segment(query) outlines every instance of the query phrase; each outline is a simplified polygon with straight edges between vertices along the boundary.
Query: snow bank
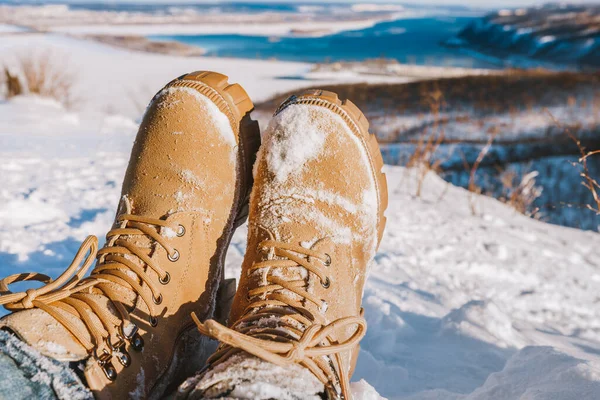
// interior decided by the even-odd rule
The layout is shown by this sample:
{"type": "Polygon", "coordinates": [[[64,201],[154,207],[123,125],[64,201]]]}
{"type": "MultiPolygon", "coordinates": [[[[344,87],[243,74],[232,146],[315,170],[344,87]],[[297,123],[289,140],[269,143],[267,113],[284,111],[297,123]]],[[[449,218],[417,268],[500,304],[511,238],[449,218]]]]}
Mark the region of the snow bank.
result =
{"type": "Polygon", "coordinates": [[[343,75],[330,74],[326,76],[310,76],[311,64],[265,60],[248,60],[205,57],[185,57],[133,52],[81,39],[71,38],[56,34],[8,35],[0,40],[0,57],[6,63],[10,64],[16,55],[50,50],[55,54],[57,59],[65,64],[69,71],[73,71],[74,89],[73,97],[79,100],[75,106],[77,110],[98,110],[111,114],[123,115],[135,119],[139,118],[153,95],[172,79],[185,73],[200,70],[212,70],[228,75],[230,82],[241,83],[255,103],[269,99],[275,94],[325,83],[341,83],[380,82],[390,78],[374,76],[363,76],[359,73],[351,73],[343,75]]]}
{"type": "MultiPolygon", "coordinates": [[[[529,219],[491,198],[474,195],[462,189],[451,186],[433,174],[427,175],[422,198],[414,198],[417,177],[412,171],[399,167],[386,167],[390,196],[387,228],[368,281],[363,302],[369,329],[363,342],[354,380],[369,382],[384,398],[417,400],[512,399],[525,398],[570,400],[588,398],[583,393],[597,393],[600,343],[600,313],[595,304],[599,285],[600,235],[552,225],[529,219]],[[472,216],[470,201],[476,206],[477,214],[472,216]],[[513,369],[519,363],[521,371],[513,369]]],[[[226,267],[226,277],[237,277],[243,255],[247,231],[243,228],[234,235],[226,267]]],[[[361,394],[369,391],[356,382],[352,389],[361,394]]]]}
{"type": "Polygon", "coordinates": [[[273,23],[255,22],[227,23],[181,24],[151,24],[117,25],[98,24],[86,25],[68,25],[51,27],[50,31],[74,34],[99,34],[122,35],[174,35],[178,34],[197,35],[217,35],[232,34],[270,37],[275,36],[296,36],[298,32],[303,32],[302,36],[318,37],[353,30],[361,30],[369,28],[382,21],[379,19],[366,19],[353,21],[314,21],[273,23]]]}
{"type": "MultiPolygon", "coordinates": [[[[422,197],[414,197],[417,180],[414,172],[400,167],[386,167],[390,197],[387,228],[365,289],[364,303],[369,329],[362,346],[352,388],[358,399],[379,399],[375,391],[385,398],[418,400],[525,399],[578,400],[600,398],[600,311],[598,293],[600,282],[600,234],[550,225],[527,218],[493,199],[479,196],[449,185],[432,173],[425,178],[422,197]]],[[[216,69],[228,73],[260,98],[303,84],[279,80],[274,77],[305,67],[301,64],[198,58],[190,59],[129,53],[70,39],[37,35],[0,42],[0,54],[16,44],[50,44],[70,49],[74,64],[82,71],[81,90],[87,101],[79,110],[66,110],[56,102],[27,97],[0,103],[0,275],[36,270],[56,277],[67,266],[84,236],[93,233],[102,238],[111,225],[136,126],[121,98],[129,85],[149,84],[147,99],[166,81],[191,69],[216,69]],[[104,108],[112,102],[119,113],[104,108]]],[[[225,277],[238,277],[248,231],[244,226],[235,233],[227,256],[225,277]]]]}
{"type": "Polygon", "coordinates": [[[535,400],[548,399],[565,399],[575,400],[596,398],[600,393],[600,364],[583,361],[556,351],[549,347],[528,347],[523,349],[510,358],[502,371],[493,374],[488,378],[483,386],[463,399],[468,400],[486,400],[529,399],[535,400]]]}
{"type": "Polygon", "coordinates": [[[9,33],[17,33],[26,31],[28,29],[19,26],[0,23],[0,34],[9,33]]]}
{"type": "MultiPolygon", "coordinates": [[[[600,235],[549,225],[528,219],[492,199],[475,195],[447,184],[435,175],[427,175],[422,199],[413,197],[417,179],[411,171],[399,167],[386,167],[390,192],[387,229],[367,284],[364,301],[369,330],[363,342],[353,388],[359,399],[379,399],[361,378],[388,399],[511,399],[495,393],[553,393],[561,387],[557,399],[571,399],[588,389],[596,393],[598,382],[598,355],[600,351],[600,310],[595,306],[599,282],[600,235]],[[476,206],[476,216],[471,214],[470,201],[476,206]],[[531,372],[525,378],[518,368],[531,372]],[[547,374],[541,367],[555,367],[547,374]]],[[[119,199],[120,187],[136,125],[128,118],[88,112],[78,113],[65,110],[55,103],[34,98],[20,98],[0,105],[0,119],[14,123],[2,125],[0,132],[0,174],[2,181],[0,216],[0,274],[5,275],[21,271],[37,270],[55,276],[67,265],[85,234],[104,235],[109,228],[119,199]]],[[[245,226],[235,234],[227,257],[226,277],[238,277],[247,234],[245,226]]]]}

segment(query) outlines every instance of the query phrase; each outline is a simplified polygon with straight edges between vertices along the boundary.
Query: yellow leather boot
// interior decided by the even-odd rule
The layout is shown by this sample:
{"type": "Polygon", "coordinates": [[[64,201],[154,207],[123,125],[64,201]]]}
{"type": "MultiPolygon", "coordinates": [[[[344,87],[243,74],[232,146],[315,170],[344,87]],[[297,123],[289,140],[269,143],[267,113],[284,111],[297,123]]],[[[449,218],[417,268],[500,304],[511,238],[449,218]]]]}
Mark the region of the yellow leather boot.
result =
{"type": "MultiPolygon", "coordinates": [[[[252,376],[232,378],[239,369],[235,364],[246,363],[244,368],[264,379],[264,368],[251,360],[272,363],[275,375],[290,371],[285,376],[290,385],[297,385],[293,378],[300,375],[299,370],[309,371],[322,385],[323,391],[331,399],[350,399],[349,381],[355,365],[360,341],[366,330],[366,323],[362,315],[361,300],[369,266],[379,245],[385,226],[384,212],[387,206],[387,189],[382,159],[375,136],[368,134],[368,122],[358,108],[350,101],[340,101],[335,93],[316,90],[290,97],[277,111],[266,133],[254,169],[255,182],[250,202],[248,243],[240,282],[230,316],[231,326],[226,327],[215,321],[197,322],[201,332],[219,340],[221,344],[206,370],[180,387],[179,397],[211,398],[233,393],[252,390],[252,376]]],[[[291,398],[314,398],[289,394],[276,378],[266,378],[265,382],[291,398]]],[[[307,383],[314,387],[314,380],[307,383]]]]}
{"type": "Polygon", "coordinates": [[[40,274],[18,274],[2,280],[0,302],[13,313],[0,320],[0,327],[10,331],[47,357],[81,364],[86,383],[98,399],[160,398],[169,387],[174,387],[203,363],[206,344],[196,329],[190,314],[194,312],[204,318],[212,317],[215,310],[215,300],[223,275],[224,258],[232,233],[247,217],[247,203],[252,183],[251,169],[260,141],[259,126],[248,117],[253,105],[245,91],[238,84],[228,84],[226,76],[212,72],[196,72],[174,80],[156,95],[149,106],[139,129],[123,185],[121,201],[114,225],[107,235],[105,246],[98,251],[96,237],[88,237],[70,267],[55,282],[40,274]],[[20,293],[9,293],[8,284],[24,280],[41,280],[46,286],[20,293]],[[83,276],[98,258],[89,278],[83,276]]]}

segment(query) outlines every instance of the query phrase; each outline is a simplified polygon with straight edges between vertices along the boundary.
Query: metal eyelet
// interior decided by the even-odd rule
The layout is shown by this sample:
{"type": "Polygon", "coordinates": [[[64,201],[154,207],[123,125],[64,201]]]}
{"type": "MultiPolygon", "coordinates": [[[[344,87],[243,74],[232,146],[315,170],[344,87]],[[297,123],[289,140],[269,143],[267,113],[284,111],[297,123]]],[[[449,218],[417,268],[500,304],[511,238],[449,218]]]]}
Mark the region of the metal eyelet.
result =
{"type": "Polygon", "coordinates": [[[117,335],[119,339],[117,343],[113,345],[109,337],[107,340],[109,347],[113,350],[113,354],[121,364],[125,367],[129,367],[131,364],[131,357],[126,350],[126,344],[123,338],[119,335],[117,335]]]}
{"type": "Polygon", "coordinates": [[[130,343],[134,350],[139,352],[143,350],[144,345],[144,341],[142,337],[137,333],[131,338],[130,343]]]}
{"type": "Polygon", "coordinates": [[[123,348],[116,352],[116,357],[119,362],[126,368],[130,366],[131,364],[131,357],[127,351],[123,348]]]}
{"type": "Polygon", "coordinates": [[[331,256],[327,253],[325,253],[326,259],[324,262],[325,267],[326,266],[330,266],[332,262],[331,256]]]}
{"type": "Polygon", "coordinates": [[[118,342],[115,344],[113,344],[109,336],[107,339],[107,343],[112,350],[114,351],[118,350],[125,345],[125,342],[123,338],[118,334],[117,333],[118,342]]]}
{"type": "Polygon", "coordinates": [[[137,333],[139,329],[135,324],[130,322],[129,325],[132,328],[130,329],[129,330],[129,334],[126,334],[125,331],[123,324],[120,328],[121,336],[127,340],[131,340],[137,333]]]}
{"type": "Polygon", "coordinates": [[[174,253],[172,254],[168,254],[168,259],[172,262],[176,262],[180,257],[180,252],[179,254],[178,250],[174,249],[174,253]]]}
{"type": "Polygon", "coordinates": [[[179,224],[178,229],[176,235],[179,237],[183,237],[185,235],[186,231],[185,227],[183,225],[179,224]]]}
{"type": "Polygon", "coordinates": [[[152,327],[156,327],[158,324],[158,319],[156,317],[152,316],[151,315],[149,321],[152,327]]]}
{"type": "Polygon", "coordinates": [[[103,356],[94,355],[99,365],[103,371],[107,379],[114,382],[117,378],[117,372],[113,365],[111,361],[112,355],[105,350],[103,356]]]}
{"type": "Polygon", "coordinates": [[[325,282],[321,281],[321,284],[323,288],[328,289],[330,286],[331,282],[329,278],[330,277],[327,277],[325,282]]]}
{"type": "Polygon", "coordinates": [[[158,297],[159,298],[155,298],[153,295],[153,301],[156,305],[160,305],[162,303],[163,299],[163,297],[161,293],[158,297]]]}
{"type": "Polygon", "coordinates": [[[164,277],[160,277],[159,280],[159,282],[163,285],[165,285],[169,283],[171,279],[170,275],[167,271],[166,274],[164,277]]]}

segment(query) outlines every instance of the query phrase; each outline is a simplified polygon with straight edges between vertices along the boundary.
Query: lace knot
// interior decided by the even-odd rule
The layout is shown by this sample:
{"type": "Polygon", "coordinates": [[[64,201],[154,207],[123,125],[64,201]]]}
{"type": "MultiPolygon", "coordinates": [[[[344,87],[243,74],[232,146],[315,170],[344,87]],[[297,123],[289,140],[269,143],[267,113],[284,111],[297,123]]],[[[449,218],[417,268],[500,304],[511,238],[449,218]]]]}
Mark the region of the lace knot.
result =
{"type": "Polygon", "coordinates": [[[292,345],[292,349],[290,350],[288,358],[292,361],[295,362],[299,362],[304,360],[306,356],[305,353],[306,346],[303,343],[299,342],[294,342],[292,345]]]}
{"type": "Polygon", "coordinates": [[[25,308],[29,309],[34,307],[33,302],[36,299],[37,295],[37,290],[35,289],[29,289],[25,291],[25,296],[21,301],[21,302],[25,308]]]}
{"type": "Polygon", "coordinates": [[[259,288],[250,288],[248,292],[248,304],[244,315],[230,328],[211,320],[202,323],[193,313],[192,317],[200,332],[221,342],[221,348],[208,360],[213,366],[239,351],[243,351],[279,366],[284,366],[296,363],[307,368],[326,385],[337,388],[338,384],[345,399],[350,397],[348,377],[339,371],[345,371],[339,353],[356,350],[357,343],[365,336],[366,322],[361,315],[342,317],[330,322],[324,317],[316,318],[306,306],[307,302],[317,306],[323,315],[326,311],[326,302],[316,293],[310,289],[309,278],[311,274],[327,289],[330,283],[326,268],[331,264],[331,257],[326,253],[299,245],[271,240],[265,240],[258,245],[260,249],[271,249],[275,257],[253,263],[246,273],[264,269],[269,272],[278,269],[284,273],[265,273],[266,284],[259,284],[259,288]],[[280,325],[269,329],[261,326],[260,321],[263,316],[268,319],[279,316],[280,325]],[[308,273],[299,275],[292,270],[288,274],[283,271],[301,267],[308,273]],[[261,299],[252,302],[252,297],[261,299]],[[329,362],[322,357],[330,357],[329,362]]]}

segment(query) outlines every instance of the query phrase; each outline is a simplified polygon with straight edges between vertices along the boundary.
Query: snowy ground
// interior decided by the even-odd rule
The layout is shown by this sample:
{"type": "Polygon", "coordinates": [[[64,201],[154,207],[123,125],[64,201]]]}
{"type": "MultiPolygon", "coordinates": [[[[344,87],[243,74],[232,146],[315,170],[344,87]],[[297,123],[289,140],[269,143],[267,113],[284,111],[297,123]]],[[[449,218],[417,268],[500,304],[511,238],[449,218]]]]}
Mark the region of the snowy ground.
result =
{"type": "Polygon", "coordinates": [[[12,33],[16,33],[25,31],[26,29],[18,26],[0,23],[0,34],[12,33]]]}
{"type": "MultiPolygon", "coordinates": [[[[255,102],[265,100],[276,93],[289,91],[300,87],[313,86],[322,80],[329,82],[375,82],[390,81],[390,77],[372,76],[363,76],[357,73],[339,74],[318,74],[313,77],[311,72],[312,64],[260,60],[245,60],[202,57],[184,57],[132,52],[80,39],[66,37],[59,34],[23,34],[0,36],[0,65],[12,65],[16,57],[25,54],[52,52],[57,60],[56,66],[70,71],[75,82],[74,95],[78,100],[74,107],[78,110],[93,110],[124,115],[137,119],[154,93],[172,79],[185,73],[197,70],[213,70],[229,75],[230,81],[241,83],[255,102]]],[[[400,82],[407,80],[399,77],[391,81],[400,82]]]]}
{"type": "MultiPolygon", "coordinates": [[[[385,398],[419,400],[506,400],[519,399],[588,400],[600,398],[600,235],[559,227],[528,219],[489,197],[479,197],[449,185],[434,175],[427,176],[422,197],[414,197],[416,181],[412,172],[399,167],[387,167],[390,192],[388,227],[367,284],[364,303],[369,324],[354,381],[365,380],[385,398]],[[470,200],[478,213],[471,214],[470,200]]],[[[70,66],[79,72],[78,91],[82,98],[78,108],[69,112],[52,100],[26,97],[0,103],[0,275],[35,270],[55,276],[67,266],[86,234],[104,235],[112,221],[140,110],[127,97],[128,90],[136,89],[146,103],[157,88],[172,78],[192,69],[216,69],[231,75],[234,81],[240,81],[255,99],[265,99],[271,95],[315,82],[277,79],[282,75],[297,74],[308,69],[305,64],[199,58],[182,58],[125,52],[58,36],[20,35],[0,40],[0,57],[24,46],[51,45],[70,52],[70,66]],[[149,93],[140,92],[145,84],[149,93]]],[[[236,278],[245,247],[245,227],[235,234],[228,255],[225,275],[236,278]]],[[[378,399],[364,382],[355,384],[358,399],[378,399]]]]}
{"type": "Polygon", "coordinates": [[[348,30],[359,30],[368,28],[380,22],[402,18],[409,18],[423,14],[423,12],[407,11],[401,6],[381,6],[364,4],[333,6],[301,6],[294,12],[269,12],[245,13],[219,10],[218,5],[208,6],[204,9],[192,7],[181,7],[175,6],[159,10],[147,8],[143,11],[73,9],[67,5],[46,4],[48,5],[18,6],[0,5],[0,23],[23,25],[36,30],[73,33],[126,35],[175,34],[238,34],[264,36],[321,36],[348,30]]]}
{"type": "Polygon", "coordinates": [[[197,25],[174,24],[156,25],[151,24],[121,25],[81,25],[52,27],[51,31],[78,34],[138,35],[181,34],[191,35],[214,34],[233,34],[259,36],[294,36],[295,31],[307,32],[304,36],[319,36],[332,34],[348,30],[362,30],[373,26],[382,20],[375,19],[367,19],[356,21],[293,22],[269,23],[257,23],[242,21],[228,24],[216,23],[197,25]]]}

